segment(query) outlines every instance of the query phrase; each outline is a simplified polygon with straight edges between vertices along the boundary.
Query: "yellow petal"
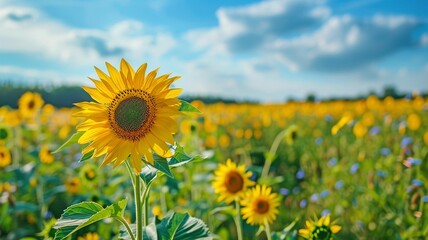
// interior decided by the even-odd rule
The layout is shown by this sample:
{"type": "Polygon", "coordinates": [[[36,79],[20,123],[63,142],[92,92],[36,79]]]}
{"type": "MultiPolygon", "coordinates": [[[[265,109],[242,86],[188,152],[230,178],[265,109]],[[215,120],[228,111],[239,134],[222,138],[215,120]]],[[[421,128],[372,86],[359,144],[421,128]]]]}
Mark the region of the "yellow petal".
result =
{"type": "Polygon", "coordinates": [[[341,230],[341,226],[337,225],[332,225],[334,226],[331,226],[330,230],[331,230],[333,234],[334,234],[340,231],[341,230]]]}
{"type": "Polygon", "coordinates": [[[135,84],[137,89],[142,89],[143,86],[145,81],[145,74],[147,67],[147,63],[145,63],[140,66],[135,74],[134,79],[134,84],[135,84]]]}
{"type": "Polygon", "coordinates": [[[310,231],[306,229],[299,229],[299,235],[307,239],[310,237],[310,231]]]}
{"type": "Polygon", "coordinates": [[[118,70],[110,64],[111,63],[106,62],[107,69],[110,75],[112,82],[114,82],[118,88],[119,91],[121,91],[125,89],[125,85],[121,76],[118,70]]]}
{"type": "Polygon", "coordinates": [[[330,224],[330,214],[328,214],[325,218],[323,224],[325,226],[329,226],[330,224]]]}

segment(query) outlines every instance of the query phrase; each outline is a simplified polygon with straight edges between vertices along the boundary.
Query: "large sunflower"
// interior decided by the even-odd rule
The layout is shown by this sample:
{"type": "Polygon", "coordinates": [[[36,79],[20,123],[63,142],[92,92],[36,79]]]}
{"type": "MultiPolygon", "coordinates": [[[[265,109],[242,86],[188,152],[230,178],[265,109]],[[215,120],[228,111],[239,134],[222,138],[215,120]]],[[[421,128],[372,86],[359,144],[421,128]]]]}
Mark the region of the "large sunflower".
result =
{"type": "Polygon", "coordinates": [[[41,108],[43,106],[44,102],[40,94],[31,92],[25,92],[19,99],[18,101],[19,111],[22,117],[26,118],[35,116],[41,108]]]}
{"type": "Polygon", "coordinates": [[[311,240],[329,240],[333,239],[334,234],[335,234],[341,230],[341,227],[338,225],[331,225],[334,224],[330,222],[330,216],[329,214],[327,215],[322,217],[318,220],[308,221],[306,221],[306,229],[300,229],[298,234],[305,238],[311,240]]]}
{"type": "Polygon", "coordinates": [[[0,167],[5,167],[11,164],[11,157],[9,149],[6,148],[2,146],[0,146],[0,167]]]}
{"type": "Polygon", "coordinates": [[[87,87],[82,88],[97,102],[83,102],[76,104],[81,109],[75,116],[85,118],[85,121],[77,126],[77,130],[84,132],[78,141],[81,144],[91,143],[81,152],[84,154],[94,151],[93,156],[96,157],[106,155],[101,166],[114,162],[115,166],[120,165],[129,155],[135,173],[139,174],[142,168],[142,156],[149,164],[154,164],[153,152],[163,157],[171,157],[172,153],[167,143],[174,144],[173,134],[177,132],[178,126],[173,117],[180,114],[179,110],[180,104],[178,97],[182,90],[178,88],[170,89],[170,85],[180,77],[172,77],[168,74],[156,77],[158,69],[152,71],[146,76],[147,63],[142,65],[136,71],[122,58],[119,71],[107,62],[106,64],[109,75],[94,67],[100,80],[90,79],[95,83],[95,88],[87,87]]]}
{"type": "Polygon", "coordinates": [[[271,188],[264,185],[257,185],[257,186],[247,191],[241,203],[242,207],[243,205],[242,212],[243,218],[247,220],[247,223],[253,225],[255,224],[262,225],[266,223],[271,223],[275,220],[277,215],[279,212],[278,208],[280,200],[277,193],[272,193],[271,188]]]}
{"type": "Polygon", "coordinates": [[[240,165],[238,166],[228,158],[226,164],[220,164],[218,168],[215,172],[215,176],[212,185],[215,191],[215,192],[219,194],[218,200],[219,202],[224,200],[227,204],[237,199],[239,200],[248,188],[249,187],[255,184],[250,178],[252,174],[251,172],[245,172],[245,165],[240,165]]]}

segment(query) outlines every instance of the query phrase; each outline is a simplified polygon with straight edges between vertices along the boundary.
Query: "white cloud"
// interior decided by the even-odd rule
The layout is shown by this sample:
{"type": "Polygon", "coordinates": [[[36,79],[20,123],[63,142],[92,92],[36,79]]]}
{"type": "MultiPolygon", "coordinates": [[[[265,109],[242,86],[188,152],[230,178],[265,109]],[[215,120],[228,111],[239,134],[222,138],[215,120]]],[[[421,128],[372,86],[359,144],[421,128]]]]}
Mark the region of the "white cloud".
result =
{"type": "Polygon", "coordinates": [[[313,0],[267,0],[261,2],[239,7],[229,8],[221,8],[217,11],[218,27],[207,29],[202,29],[189,31],[186,35],[186,39],[193,44],[198,49],[209,47],[215,51],[234,53],[238,52],[256,50],[265,45],[269,45],[271,40],[279,36],[290,33],[301,31],[311,27],[315,26],[330,15],[330,9],[322,5],[323,1],[313,0]]]}
{"type": "Polygon", "coordinates": [[[291,69],[296,70],[339,71],[360,69],[385,57],[406,48],[417,46],[416,40],[411,36],[421,24],[415,19],[410,17],[394,16],[376,16],[367,20],[360,20],[347,15],[339,17],[331,17],[318,31],[292,39],[277,39],[272,46],[271,51],[279,53],[276,55],[291,69]]]}
{"type": "Polygon", "coordinates": [[[126,20],[118,23],[105,30],[76,28],[65,25],[53,19],[48,18],[34,8],[7,6],[3,6],[0,10],[0,38],[3,42],[0,46],[0,52],[17,52],[37,55],[49,59],[75,65],[84,65],[101,59],[107,60],[124,56],[128,58],[140,59],[143,56],[148,56],[156,58],[162,56],[170,51],[177,44],[171,35],[164,33],[154,33],[150,34],[145,32],[143,26],[140,22],[130,20],[126,20]]]}

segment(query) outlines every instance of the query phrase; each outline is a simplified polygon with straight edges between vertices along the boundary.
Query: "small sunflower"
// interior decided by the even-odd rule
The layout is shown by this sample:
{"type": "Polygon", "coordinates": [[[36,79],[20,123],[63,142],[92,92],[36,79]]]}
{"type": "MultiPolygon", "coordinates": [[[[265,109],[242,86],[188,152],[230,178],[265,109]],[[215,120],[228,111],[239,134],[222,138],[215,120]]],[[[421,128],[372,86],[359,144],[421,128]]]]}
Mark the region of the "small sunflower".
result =
{"type": "Polygon", "coordinates": [[[300,229],[298,234],[306,239],[313,240],[329,240],[333,239],[334,234],[335,234],[341,230],[341,226],[337,225],[333,225],[331,224],[335,224],[330,222],[330,216],[329,214],[327,215],[322,217],[318,220],[316,220],[306,221],[306,229],[300,229]]]}
{"type": "Polygon", "coordinates": [[[251,189],[247,191],[241,203],[243,207],[242,210],[243,219],[246,219],[248,224],[254,225],[255,224],[262,225],[266,223],[271,224],[275,220],[277,215],[279,212],[278,208],[280,204],[278,194],[271,192],[271,188],[264,185],[257,185],[256,187],[251,189]]]}
{"type": "Polygon", "coordinates": [[[286,140],[287,144],[292,145],[294,143],[298,136],[298,127],[296,125],[292,125],[289,127],[288,128],[286,132],[286,140]]]}
{"type": "Polygon", "coordinates": [[[94,181],[97,177],[97,167],[95,165],[89,164],[85,164],[81,170],[80,173],[81,178],[84,179],[85,179],[90,182],[94,181]]]}
{"type": "Polygon", "coordinates": [[[170,89],[170,85],[180,77],[172,77],[168,74],[156,77],[158,69],[152,71],[146,76],[147,64],[142,64],[136,72],[126,61],[122,59],[119,71],[107,62],[106,64],[109,75],[96,68],[95,69],[100,80],[90,79],[95,83],[95,88],[87,87],[82,88],[97,102],[82,102],[75,105],[82,109],[75,116],[85,118],[84,122],[77,126],[77,130],[84,133],[77,142],[84,144],[91,143],[81,152],[84,154],[94,151],[93,157],[105,156],[102,166],[114,162],[116,167],[130,156],[132,166],[136,174],[140,172],[143,164],[142,157],[150,164],[154,164],[153,152],[163,157],[171,157],[172,153],[167,143],[174,144],[173,134],[179,129],[174,117],[180,114],[179,110],[180,104],[178,97],[182,90],[178,88],[170,89]]]}
{"type": "Polygon", "coordinates": [[[40,95],[41,94],[30,92],[25,92],[20,98],[18,101],[19,111],[22,117],[26,118],[33,117],[38,113],[42,106],[43,106],[44,102],[40,95]]]}
{"type": "Polygon", "coordinates": [[[5,167],[11,164],[11,155],[9,149],[3,146],[0,146],[0,167],[5,167]]]}
{"type": "Polygon", "coordinates": [[[65,185],[67,191],[72,194],[76,194],[80,192],[81,188],[81,182],[79,178],[75,177],[74,178],[68,179],[66,180],[65,185]]]}
{"type": "Polygon", "coordinates": [[[215,172],[215,176],[212,185],[215,190],[215,193],[219,194],[218,200],[219,202],[224,200],[226,203],[230,203],[236,199],[240,199],[247,189],[249,187],[255,184],[250,178],[252,174],[251,172],[245,172],[245,165],[240,165],[238,166],[228,158],[226,164],[220,164],[218,168],[215,172]]]}
{"type": "Polygon", "coordinates": [[[49,149],[47,145],[42,145],[41,149],[39,153],[39,158],[42,163],[46,164],[50,164],[54,161],[54,157],[50,150],[49,149]]]}

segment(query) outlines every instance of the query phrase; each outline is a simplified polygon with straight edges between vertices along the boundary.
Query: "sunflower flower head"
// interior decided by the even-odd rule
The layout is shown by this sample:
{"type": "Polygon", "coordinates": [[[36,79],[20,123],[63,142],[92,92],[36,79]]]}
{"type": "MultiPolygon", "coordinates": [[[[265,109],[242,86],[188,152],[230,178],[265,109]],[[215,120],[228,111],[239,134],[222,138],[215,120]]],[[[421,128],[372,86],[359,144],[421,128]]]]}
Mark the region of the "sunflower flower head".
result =
{"type": "Polygon", "coordinates": [[[341,226],[337,225],[334,225],[334,222],[330,222],[330,216],[329,214],[325,216],[324,216],[317,220],[310,220],[306,221],[306,229],[300,229],[298,234],[306,239],[313,240],[329,240],[333,239],[334,234],[335,234],[341,230],[341,226]]]}
{"type": "Polygon", "coordinates": [[[246,219],[247,223],[253,225],[257,224],[262,225],[267,223],[270,224],[275,220],[279,212],[278,208],[280,200],[277,193],[272,193],[272,189],[264,185],[257,185],[257,186],[247,191],[244,197],[241,201],[241,205],[243,206],[242,211],[243,219],[246,219]]]}
{"type": "Polygon", "coordinates": [[[49,149],[47,145],[42,145],[41,149],[39,153],[39,158],[42,163],[47,164],[51,164],[54,160],[54,156],[49,149]]]}
{"type": "Polygon", "coordinates": [[[7,166],[11,164],[11,155],[9,149],[3,146],[0,146],[0,168],[6,167],[7,166]]]}
{"type": "Polygon", "coordinates": [[[219,202],[224,200],[226,203],[230,203],[235,200],[240,199],[249,187],[255,184],[250,178],[252,174],[251,172],[245,172],[245,166],[241,165],[237,166],[236,163],[232,162],[231,159],[227,159],[226,164],[220,164],[218,168],[215,172],[215,176],[212,185],[215,191],[215,192],[219,194],[218,200],[219,202]]]}
{"type": "Polygon", "coordinates": [[[42,107],[44,103],[44,102],[40,94],[31,92],[25,92],[20,98],[18,101],[19,112],[22,117],[25,118],[29,118],[33,117],[39,112],[42,107]]]}
{"type": "Polygon", "coordinates": [[[132,66],[122,59],[119,70],[106,62],[108,74],[95,67],[99,79],[91,79],[96,87],[82,87],[92,97],[95,102],[82,102],[75,105],[82,109],[74,116],[81,117],[85,120],[76,127],[79,132],[84,132],[78,141],[81,144],[90,144],[81,152],[84,154],[92,152],[94,157],[105,155],[102,166],[111,163],[117,166],[130,157],[131,163],[136,175],[142,170],[143,158],[146,163],[154,164],[153,152],[162,157],[171,157],[172,153],[167,143],[174,144],[173,134],[178,131],[178,125],[174,118],[180,114],[179,110],[180,104],[178,97],[182,90],[178,88],[170,89],[170,85],[180,77],[170,77],[170,73],[157,77],[158,69],[152,71],[146,75],[147,64],[143,64],[135,72],[132,66]]]}

